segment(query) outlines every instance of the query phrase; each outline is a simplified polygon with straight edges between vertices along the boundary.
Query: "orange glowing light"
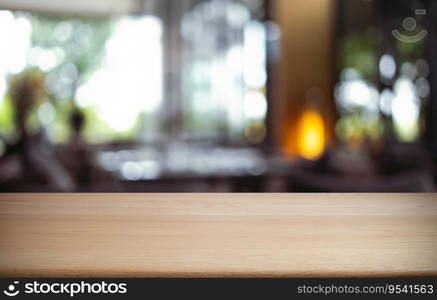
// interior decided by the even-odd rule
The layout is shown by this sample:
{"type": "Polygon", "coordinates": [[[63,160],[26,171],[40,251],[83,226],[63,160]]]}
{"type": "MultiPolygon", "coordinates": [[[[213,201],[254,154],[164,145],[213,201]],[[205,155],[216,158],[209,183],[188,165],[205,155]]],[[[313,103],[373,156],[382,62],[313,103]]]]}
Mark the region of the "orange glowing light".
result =
{"type": "Polygon", "coordinates": [[[299,120],[297,126],[297,146],[298,154],[303,157],[310,160],[314,160],[320,157],[324,151],[326,142],[325,133],[325,128],[324,121],[321,115],[317,111],[313,110],[306,110],[302,115],[299,120]]]}

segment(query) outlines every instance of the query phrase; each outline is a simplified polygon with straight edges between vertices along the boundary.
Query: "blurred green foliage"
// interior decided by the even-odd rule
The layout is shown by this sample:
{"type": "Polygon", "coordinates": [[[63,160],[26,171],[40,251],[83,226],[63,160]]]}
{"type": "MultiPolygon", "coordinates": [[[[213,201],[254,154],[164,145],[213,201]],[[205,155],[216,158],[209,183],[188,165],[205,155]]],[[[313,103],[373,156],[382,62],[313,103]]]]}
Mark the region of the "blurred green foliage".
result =
{"type": "MultiPolygon", "coordinates": [[[[70,133],[69,116],[73,107],[77,89],[88,80],[93,73],[98,70],[105,55],[105,45],[112,32],[114,22],[113,18],[82,17],[22,12],[15,12],[15,17],[25,17],[30,23],[32,27],[31,46],[29,53],[28,70],[36,63],[31,61],[32,53],[46,51],[56,54],[56,64],[44,72],[46,73],[45,83],[47,94],[46,100],[52,104],[56,112],[56,117],[53,124],[47,128],[49,135],[53,142],[61,143],[68,141],[70,133]]],[[[138,129],[138,125],[122,133],[116,132],[107,124],[99,119],[98,115],[93,107],[83,108],[83,112],[86,117],[85,136],[88,141],[94,143],[111,141],[117,139],[132,139],[138,129]]],[[[0,99],[0,134],[9,137],[13,137],[15,133],[14,126],[14,109],[9,95],[5,95],[4,99],[0,99]]],[[[30,114],[28,122],[33,131],[40,127],[37,115],[37,105],[35,111],[30,114]]]]}
{"type": "Polygon", "coordinates": [[[374,80],[377,76],[378,69],[377,45],[378,41],[375,34],[371,34],[367,32],[363,32],[361,33],[353,33],[349,34],[342,39],[339,44],[339,56],[338,54],[339,69],[352,68],[356,70],[367,80],[374,80]]]}
{"type": "Polygon", "coordinates": [[[14,122],[14,110],[10,96],[8,94],[3,98],[5,99],[0,100],[0,134],[8,137],[12,137],[15,133],[14,122]]]}

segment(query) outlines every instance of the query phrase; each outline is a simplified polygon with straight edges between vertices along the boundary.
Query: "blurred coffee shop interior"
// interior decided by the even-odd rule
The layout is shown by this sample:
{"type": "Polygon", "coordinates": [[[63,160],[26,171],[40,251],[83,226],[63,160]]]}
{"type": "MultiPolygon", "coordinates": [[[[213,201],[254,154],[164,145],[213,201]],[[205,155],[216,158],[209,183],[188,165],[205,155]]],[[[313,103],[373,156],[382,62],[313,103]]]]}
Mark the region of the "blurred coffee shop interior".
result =
{"type": "Polygon", "coordinates": [[[87,0],[66,1],[45,0],[0,0],[0,191],[5,192],[432,192],[436,190],[437,177],[437,1],[429,0],[87,0]]]}

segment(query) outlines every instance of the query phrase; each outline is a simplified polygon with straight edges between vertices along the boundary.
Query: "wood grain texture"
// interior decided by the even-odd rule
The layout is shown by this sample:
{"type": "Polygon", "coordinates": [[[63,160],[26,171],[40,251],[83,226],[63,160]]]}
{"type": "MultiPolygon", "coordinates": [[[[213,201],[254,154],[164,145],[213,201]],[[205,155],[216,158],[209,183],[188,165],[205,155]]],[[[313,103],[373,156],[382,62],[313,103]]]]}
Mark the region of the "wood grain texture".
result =
{"type": "Polygon", "coordinates": [[[136,277],[240,277],[285,276],[289,277],[350,276],[408,276],[437,275],[437,196],[432,194],[180,194],[0,194],[0,277],[13,276],[136,277]]]}

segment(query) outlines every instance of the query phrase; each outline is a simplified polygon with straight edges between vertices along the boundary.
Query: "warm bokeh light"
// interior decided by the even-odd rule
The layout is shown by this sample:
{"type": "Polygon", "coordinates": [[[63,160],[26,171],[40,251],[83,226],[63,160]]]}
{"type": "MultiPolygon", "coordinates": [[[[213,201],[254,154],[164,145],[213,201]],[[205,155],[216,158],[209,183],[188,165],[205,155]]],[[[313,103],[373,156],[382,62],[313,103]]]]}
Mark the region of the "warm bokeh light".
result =
{"type": "Polygon", "coordinates": [[[297,146],[299,155],[307,159],[313,160],[318,158],[324,152],[326,140],[325,135],[325,130],[324,121],[321,115],[317,111],[309,109],[304,112],[300,118],[297,127],[297,134],[298,144],[297,146]]]}

